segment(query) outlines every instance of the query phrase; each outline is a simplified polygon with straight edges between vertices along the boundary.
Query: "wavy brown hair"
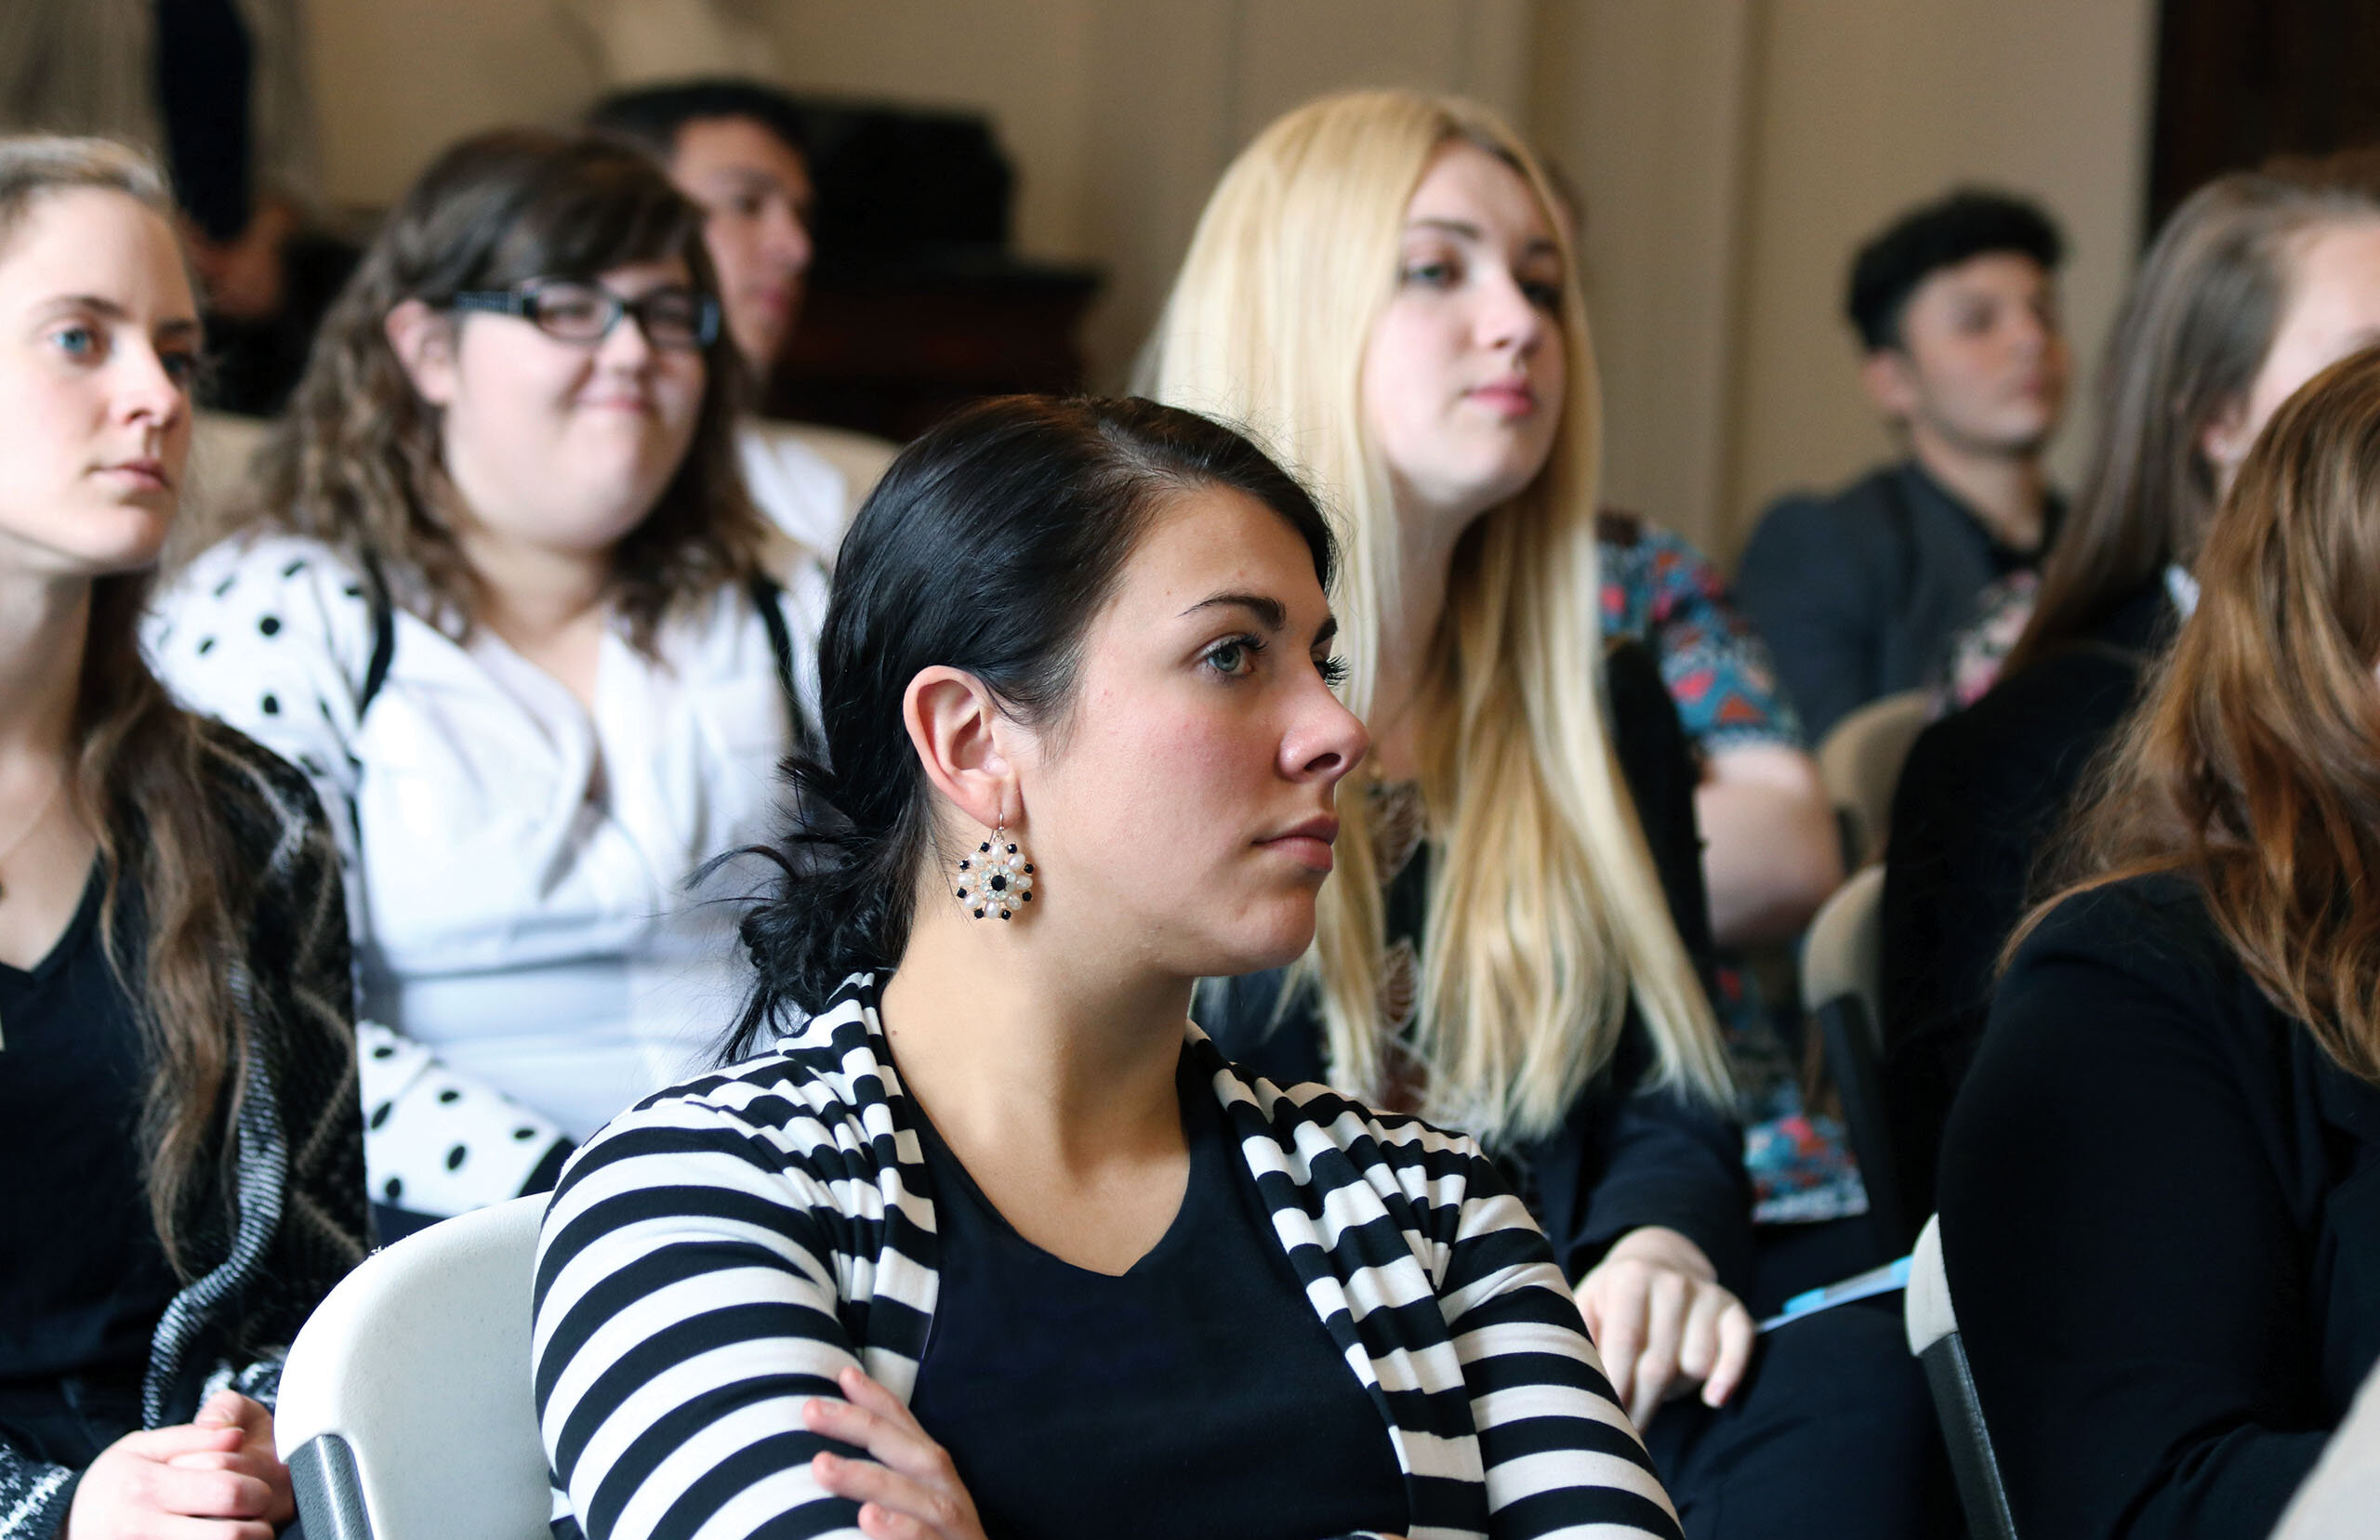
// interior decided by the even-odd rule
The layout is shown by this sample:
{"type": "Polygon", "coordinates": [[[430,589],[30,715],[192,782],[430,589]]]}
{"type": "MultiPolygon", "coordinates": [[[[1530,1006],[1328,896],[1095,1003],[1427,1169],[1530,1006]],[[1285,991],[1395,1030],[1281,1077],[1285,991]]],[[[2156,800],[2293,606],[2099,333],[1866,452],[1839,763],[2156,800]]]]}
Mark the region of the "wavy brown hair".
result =
{"type": "Polygon", "coordinates": [[[2003,678],[2065,644],[2083,639],[2170,565],[2193,563],[2216,502],[2216,473],[2200,445],[2208,424],[2247,396],[2285,313],[2295,255],[2314,234],[2340,224],[2380,219],[2380,164],[2366,151],[2317,161],[2290,161],[2217,178],[2196,191],[2168,218],[2145,258],[2109,340],[2099,377],[2097,435],[2080,496],[2045,561],[2036,608],[2003,667],[2003,678]]]}
{"type": "MultiPolygon", "coordinates": [[[[102,930],[108,957],[136,1011],[148,1066],[139,1131],[151,1218],[170,1263],[187,1280],[194,1268],[184,1239],[200,1204],[230,1201],[239,1107],[248,1090],[248,1020],[234,998],[233,977],[245,961],[245,919],[255,906],[257,873],[245,870],[218,797],[231,792],[205,724],[175,704],[147,665],[137,637],[154,575],[144,571],[99,577],[93,585],[74,719],[76,756],[70,785],[75,810],[95,832],[106,888],[102,930]]],[[[176,208],[155,166],[131,150],[106,140],[34,137],[0,139],[0,255],[46,198],[62,191],[96,190],[129,197],[171,222],[176,208]]]]}
{"type": "MultiPolygon", "coordinates": [[[[641,149],[608,136],[510,127],[469,138],[440,155],[392,212],[324,321],[285,419],[263,449],[234,526],[265,526],[316,538],[385,568],[401,601],[460,639],[479,607],[478,580],[456,538],[456,494],[443,469],[440,410],[418,394],[384,331],[388,315],[409,299],[444,312],[462,291],[505,289],[539,277],[589,280],[624,265],[679,258],[701,292],[718,289],[701,236],[701,216],[641,149]]],[[[637,646],[648,651],[665,615],[758,573],[764,528],[741,482],[733,437],[743,371],[724,327],[704,352],[707,377],[693,442],[650,512],[613,550],[613,596],[637,646]]]]}
{"type": "Polygon", "coordinates": [[[2200,602],[2070,832],[2071,883],[2031,915],[2017,939],[2067,894],[2144,874],[2176,873],[2193,878],[2223,939],[2274,1007],[2305,1024],[2329,1056],[2356,1077],[2380,1084],[2380,348],[2333,364],[2283,404],[2245,458],[2199,559],[2200,602]]]}

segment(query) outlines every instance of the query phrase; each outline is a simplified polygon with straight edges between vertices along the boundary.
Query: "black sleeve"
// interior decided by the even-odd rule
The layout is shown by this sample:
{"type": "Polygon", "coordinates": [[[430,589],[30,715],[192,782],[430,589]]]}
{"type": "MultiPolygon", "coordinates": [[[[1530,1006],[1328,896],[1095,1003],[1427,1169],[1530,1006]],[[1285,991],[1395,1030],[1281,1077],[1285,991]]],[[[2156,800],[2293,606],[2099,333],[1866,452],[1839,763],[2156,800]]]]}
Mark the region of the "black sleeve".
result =
{"type": "Polygon", "coordinates": [[[1951,1116],[1941,1168],[1941,1235],[1954,1304],[2020,1534],[2077,1540],[2202,1540],[2268,1533],[2325,1441],[2299,1386],[2319,1358],[2300,1234],[2274,1154],[2290,1142],[2293,1033],[2258,1000],[2203,919],[2142,901],[2130,884],[2068,901],[2028,940],[2000,985],[1988,1033],[1951,1116]]]}
{"type": "MultiPolygon", "coordinates": [[[[1633,1009],[1613,1062],[1572,1108],[1562,1127],[1524,1157],[1537,1176],[1543,1221],[1567,1276],[1576,1282],[1622,1234],[1649,1224],[1685,1233],[1710,1257],[1726,1285],[1739,1293],[1748,1285],[1752,1254],[1749,1185],[1743,1170],[1741,1133],[1728,1114],[1673,1091],[1639,1088],[1653,1059],[1650,1042],[1633,1009]]],[[[1606,660],[1612,743],[1686,948],[1706,978],[1712,946],[1693,796],[1699,768],[1650,652],[1633,641],[1612,646],[1606,660]]]]}
{"type": "Polygon", "coordinates": [[[1594,1265],[1614,1243],[1632,1231],[1654,1224],[1676,1231],[1690,1240],[1710,1258],[1722,1283],[1740,1297],[1750,1294],[1753,1258],[1750,1184],[1744,1170],[1741,1132],[1731,1117],[1673,1090],[1641,1090],[1616,1099],[1594,1131],[1593,1154],[1603,1172],[1588,1195],[1584,1225],[1567,1246],[1566,1271],[1575,1281],[1594,1265]]]}
{"type": "Polygon", "coordinates": [[[2122,718],[2137,688],[2138,665],[2113,652],[2072,650],[2043,658],[1966,709],[1929,727],[1912,745],[1896,792],[1886,849],[1881,948],[1886,1110],[1902,1181],[1914,1209],[1931,1209],[1940,1139],[1953,1098],[1983,1037],[2003,948],[2028,908],[2086,769],[2122,718]]]}
{"type": "Polygon", "coordinates": [[[1671,915],[1690,957],[1707,981],[1713,948],[1695,798],[1700,777],[1700,764],[1650,651],[1633,640],[1614,642],[1606,651],[1606,670],[1612,748],[1667,899],[1671,915]]]}
{"type": "Polygon", "coordinates": [[[1957,1087],[1982,1037],[1998,954],[2022,902],[2023,847],[1972,818],[1968,783],[1970,723],[1962,713],[1931,726],[1915,741],[1895,793],[1885,852],[1880,952],[1885,1104],[1896,1164],[1912,1212],[1932,1212],[1940,1138],[1957,1087]]]}
{"type": "Polygon", "coordinates": [[[1837,505],[1795,497],[1775,504],[1760,520],[1739,565],[1734,593],[1753,628],[1767,644],[1785,691],[1800,715],[1808,741],[1817,744],[1841,717],[1883,692],[1880,623],[1873,596],[1864,591],[1857,539],[1848,539],[1837,505]]]}

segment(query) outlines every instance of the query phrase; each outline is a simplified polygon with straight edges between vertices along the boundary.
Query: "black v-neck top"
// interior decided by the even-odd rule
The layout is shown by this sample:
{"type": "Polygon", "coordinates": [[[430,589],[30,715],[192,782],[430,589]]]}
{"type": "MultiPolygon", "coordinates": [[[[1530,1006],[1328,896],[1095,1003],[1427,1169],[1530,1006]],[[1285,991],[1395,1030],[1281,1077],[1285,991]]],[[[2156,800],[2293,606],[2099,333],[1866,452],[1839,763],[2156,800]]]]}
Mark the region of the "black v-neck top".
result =
{"type": "Polygon", "coordinates": [[[940,1293],[910,1404],[924,1429],[949,1452],[992,1540],[1105,1540],[1127,1533],[1148,1540],[1316,1540],[1369,1529],[1403,1533],[1411,1521],[1408,1497],[1384,1418],[1307,1300],[1245,1165],[1229,1144],[1222,1106],[1183,1057],[1177,1080],[1191,1169],[1182,1207],[1160,1241],[1121,1276],[1077,1268],[1031,1244],[994,1209],[922,1114],[917,1124],[939,1229],[940,1293]]]}
{"type": "Polygon", "coordinates": [[[0,1169],[11,1174],[0,1186],[0,1385],[75,1375],[138,1378],[149,1359],[152,1333],[178,1288],[148,1211],[138,1129],[146,1075],[144,1051],[131,1002],[106,957],[101,918],[105,882],[96,862],[77,912],[48,954],[29,970],[0,964],[0,1169]]]}

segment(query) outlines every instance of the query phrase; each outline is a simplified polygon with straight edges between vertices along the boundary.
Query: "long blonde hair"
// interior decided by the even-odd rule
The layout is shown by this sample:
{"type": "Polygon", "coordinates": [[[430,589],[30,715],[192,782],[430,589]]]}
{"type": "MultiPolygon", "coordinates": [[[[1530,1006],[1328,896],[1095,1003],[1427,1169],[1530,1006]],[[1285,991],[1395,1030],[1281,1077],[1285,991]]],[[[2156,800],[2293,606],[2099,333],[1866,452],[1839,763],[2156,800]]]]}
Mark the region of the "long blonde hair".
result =
{"type": "MultiPolygon", "coordinates": [[[[1601,405],[1582,302],[1566,284],[1558,316],[1569,382],[1547,466],[1518,495],[1482,515],[1456,546],[1444,614],[1422,691],[1423,792],[1435,839],[1415,1027],[1433,1116],[1504,1140],[1550,1133],[1588,1081],[1611,1060],[1632,999],[1655,1046],[1655,1079],[1724,1101],[1730,1079],[1709,1005],[1675,928],[1605,729],[1595,533],[1601,405]]],[[[1239,424],[1309,482],[1344,523],[1346,558],[1338,601],[1353,709],[1370,716],[1385,615],[1393,613],[1400,539],[1385,460],[1367,432],[1359,383],[1368,339],[1393,293],[1407,204],[1435,155],[1448,143],[1473,143],[1514,168],[1548,211],[1556,205],[1542,170],[1520,139],[1488,110],[1467,101],[1398,90],[1326,97],[1276,121],[1229,166],[1203,215],[1139,375],[1144,393],[1239,424]]],[[[1319,989],[1333,1077],[1364,1091],[1384,1084],[1379,1007],[1385,916],[1363,797],[1342,799],[1339,875],[1321,891],[1316,944],[1299,967],[1319,989]]],[[[1565,221],[1548,217],[1572,271],[1565,221]]]]}

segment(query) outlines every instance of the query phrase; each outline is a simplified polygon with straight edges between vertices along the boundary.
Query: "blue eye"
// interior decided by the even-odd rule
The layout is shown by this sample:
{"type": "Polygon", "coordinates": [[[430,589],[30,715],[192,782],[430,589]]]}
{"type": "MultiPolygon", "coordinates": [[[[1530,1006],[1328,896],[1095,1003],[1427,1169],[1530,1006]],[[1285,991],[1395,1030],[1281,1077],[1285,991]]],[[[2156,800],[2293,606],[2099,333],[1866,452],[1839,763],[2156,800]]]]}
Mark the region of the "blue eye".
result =
{"type": "Polygon", "coordinates": [[[1456,269],[1451,262],[1440,260],[1406,265],[1400,271],[1400,282],[1441,288],[1450,286],[1457,278],[1456,269]]]}
{"type": "Polygon", "coordinates": [[[86,324],[76,323],[60,327],[50,334],[50,339],[60,351],[76,360],[86,360],[96,357],[100,350],[101,339],[97,330],[86,324]]]}
{"type": "Polygon", "coordinates": [[[1253,672],[1257,656],[1264,645],[1256,638],[1244,636],[1226,639],[1214,645],[1204,655],[1201,661],[1219,674],[1234,678],[1246,677],[1253,672]]]}
{"type": "Polygon", "coordinates": [[[178,386],[187,387],[192,383],[200,371],[201,360],[197,353],[185,350],[169,350],[159,353],[160,362],[167,375],[178,386]]]}

